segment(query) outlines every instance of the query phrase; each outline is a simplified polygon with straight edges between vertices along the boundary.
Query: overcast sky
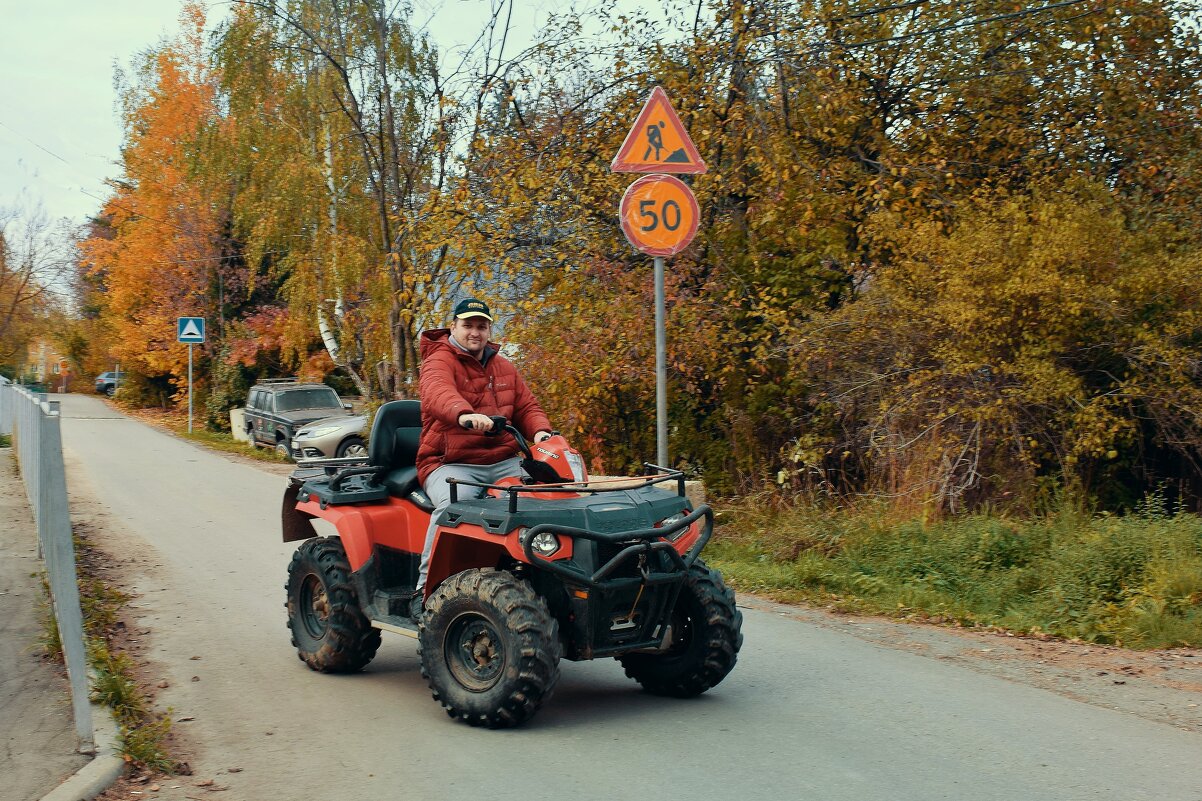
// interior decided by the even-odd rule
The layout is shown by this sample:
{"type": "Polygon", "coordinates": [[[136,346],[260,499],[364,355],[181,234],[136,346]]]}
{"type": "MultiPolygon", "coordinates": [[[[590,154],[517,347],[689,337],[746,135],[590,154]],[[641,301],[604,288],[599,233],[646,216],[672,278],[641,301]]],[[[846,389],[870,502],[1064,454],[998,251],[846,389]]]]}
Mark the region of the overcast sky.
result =
{"type": "MultiPolygon", "coordinates": [[[[117,161],[121,137],[113,79],[116,66],[128,68],[138,54],[177,34],[180,0],[0,0],[0,208],[40,203],[52,219],[63,217],[79,223],[98,211],[106,191],[103,179],[118,176],[117,161]]],[[[444,52],[467,44],[480,31],[489,12],[491,0],[413,0],[415,26],[429,20],[429,35],[444,52]]],[[[550,12],[572,6],[571,0],[515,0],[514,26],[522,46],[550,12]]],[[[229,2],[209,2],[209,25],[215,25],[228,13],[229,2]]]]}

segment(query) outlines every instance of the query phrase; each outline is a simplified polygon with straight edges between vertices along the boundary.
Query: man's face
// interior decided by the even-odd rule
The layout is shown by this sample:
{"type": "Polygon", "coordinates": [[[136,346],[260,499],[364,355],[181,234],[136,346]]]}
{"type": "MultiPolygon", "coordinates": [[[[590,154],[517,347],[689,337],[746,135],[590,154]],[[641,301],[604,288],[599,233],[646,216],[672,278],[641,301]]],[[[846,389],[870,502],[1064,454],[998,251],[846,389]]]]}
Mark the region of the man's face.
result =
{"type": "Polygon", "coordinates": [[[455,319],[452,325],[451,332],[457,342],[461,345],[470,353],[479,357],[489,339],[491,331],[491,324],[485,317],[474,316],[463,319],[455,319]]]}

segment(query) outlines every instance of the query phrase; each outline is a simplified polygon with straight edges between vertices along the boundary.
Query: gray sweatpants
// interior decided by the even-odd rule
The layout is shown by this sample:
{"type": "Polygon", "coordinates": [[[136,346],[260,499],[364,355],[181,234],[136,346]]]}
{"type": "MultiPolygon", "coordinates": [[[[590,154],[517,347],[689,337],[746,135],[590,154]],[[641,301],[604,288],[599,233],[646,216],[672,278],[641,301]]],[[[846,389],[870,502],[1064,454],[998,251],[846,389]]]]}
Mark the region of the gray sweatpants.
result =
{"type": "MultiPolygon", "coordinates": [[[[423,590],[428,573],[433,542],[437,526],[436,520],[440,514],[450,503],[450,486],[447,482],[448,478],[486,483],[495,483],[506,477],[527,475],[521,469],[521,457],[514,457],[492,465],[444,464],[428,475],[423,488],[435,507],[427,533],[421,558],[417,588],[419,593],[423,590]]],[[[458,487],[458,497],[462,500],[480,497],[487,491],[472,487],[458,487]]]]}

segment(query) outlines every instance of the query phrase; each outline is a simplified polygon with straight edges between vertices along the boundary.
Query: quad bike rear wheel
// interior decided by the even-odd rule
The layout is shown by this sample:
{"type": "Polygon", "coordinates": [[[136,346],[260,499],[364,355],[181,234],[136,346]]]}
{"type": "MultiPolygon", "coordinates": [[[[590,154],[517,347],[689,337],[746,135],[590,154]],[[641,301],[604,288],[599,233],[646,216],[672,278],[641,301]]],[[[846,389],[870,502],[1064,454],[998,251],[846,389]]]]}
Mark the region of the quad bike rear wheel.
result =
{"type": "Polygon", "coordinates": [[[629,654],[618,657],[628,677],[636,680],[649,692],[659,695],[683,698],[696,696],[717,685],[734,667],[742,641],[741,625],[742,617],[735,604],[734,593],[725,586],[719,573],[708,568],[699,558],[691,567],[672,614],[671,644],[666,652],[629,654]]]}
{"type": "Polygon", "coordinates": [[[335,537],[308,539],[296,551],[288,568],[287,597],[288,623],[299,658],[312,669],[321,672],[343,673],[358,671],[371,661],[380,646],[381,636],[361,610],[351,579],[351,570],[341,541],[335,537]]]}
{"type": "Polygon", "coordinates": [[[531,717],[552,692],[558,679],[561,650],[556,619],[552,618],[544,600],[526,583],[508,572],[489,569],[471,569],[455,575],[440,585],[427,601],[418,640],[423,677],[427,679],[435,700],[439,701],[450,716],[474,726],[501,728],[518,725],[531,717]]]}

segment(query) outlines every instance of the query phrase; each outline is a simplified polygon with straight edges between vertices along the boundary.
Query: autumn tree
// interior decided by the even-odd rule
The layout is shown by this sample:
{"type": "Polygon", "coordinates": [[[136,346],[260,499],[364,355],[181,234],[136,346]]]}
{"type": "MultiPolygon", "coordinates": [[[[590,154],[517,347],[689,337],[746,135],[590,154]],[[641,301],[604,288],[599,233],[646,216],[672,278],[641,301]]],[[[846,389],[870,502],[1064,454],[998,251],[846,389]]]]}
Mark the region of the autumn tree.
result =
{"type": "Polygon", "coordinates": [[[496,15],[464,62],[445,73],[435,47],[411,30],[407,9],[376,2],[334,3],[300,0],[288,4],[245,3],[222,34],[217,50],[231,102],[229,140],[241,176],[234,216],[252,264],[286,275],[290,311],[306,324],[313,319],[334,362],[348,371],[366,393],[376,386],[386,397],[407,393],[417,373],[417,333],[438,320],[462,282],[487,274],[487,267],[456,242],[459,231],[470,223],[465,195],[457,191],[464,179],[462,154],[474,139],[484,103],[505,68],[504,20],[496,15]]]}
{"type": "Polygon", "coordinates": [[[105,275],[104,318],[118,326],[159,326],[126,288],[143,282],[163,297],[216,296],[225,357],[249,371],[345,372],[365,394],[390,397],[411,392],[419,330],[438,323],[457,292],[484,292],[507,314],[499,327],[557,422],[609,469],[629,469],[654,449],[650,261],[624,242],[615,212],[628,180],[607,167],[652,86],[664,86],[710,169],[690,180],[704,215],[698,237],[668,269],[671,451],[721,492],[777,483],[838,494],[872,492],[936,513],[1007,499],[1031,507],[1036,491],[1073,487],[1117,505],[1164,479],[1198,494],[1197,312],[1186,289],[1199,252],[1198,176],[1202,174],[1202,51],[1188,5],[1169,0],[1067,0],[1047,4],[748,0],[704,0],[675,6],[666,22],[604,2],[593,16],[559,15],[543,26],[529,51],[509,53],[504,2],[463,63],[450,65],[412,26],[407,8],[368,0],[241,3],[208,49],[186,37],[158,52],[132,95],[126,175],[105,212],[113,236],[89,239],[95,275],[105,275]],[[153,258],[171,277],[139,273],[128,265],[153,258]]]}
{"type": "Polygon", "coordinates": [[[37,333],[37,323],[51,308],[62,308],[69,281],[71,261],[71,232],[65,225],[52,223],[40,207],[17,206],[0,210],[0,364],[14,370],[24,362],[26,344],[31,336],[37,333]]]}
{"type": "MultiPolygon", "coordinates": [[[[1083,173],[1093,175],[1132,213],[1127,222],[1138,227],[1142,215],[1186,214],[1188,189],[1171,198],[1153,186],[1187,187],[1199,150],[1193,143],[1174,154],[1158,145],[1164,165],[1106,167],[1098,155],[1122,149],[1119,163],[1140,153],[1141,136],[1152,143],[1166,126],[1191,143],[1198,137],[1197,50],[1179,5],[1143,1],[1104,6],[1081,2],[1022,8],[920,2],[875,6],[859,3],[796,4],[736,1],[700,4],[673,30],[624,22],[611,73],[572,69],[573,51],[546,50],[558,77],[525,84],[505,100],[496,135],[488,140],[488,239],[530,300],[516,333],[534,357],[532,366],[553,389],[551,403],[580,420],[612,454],[628,420],[646,419],[650,395],[649,297],[644,259],[627,250],[612,214],[622,185],[605,168],[652,83],[665,85],[711,169],[692,183],[706,217],[694,247],[674,259],[669,283],[672,363],[674,450],[684,462],[705,465],[711,478],[787,476],[795,451],[784,442],[824,441],[833,453],[838,434],[815,424],[829,372],[813,373],[792,357],[796,343],[839,331],[863,346],[834,316],[867,310],[885,297],[881,276],[895,268],[917,230],[934,243],[954,229],[980,191],[1028,194],[1083,173]],[[559,328],[584,341],[583,350],[625,368],[615,373],[561,356],[559,328]],[[1139,96],[1146,121],[1129,105],[1139,96]],[[1172,163],[1173,183],[1158,181],[1172,163]],[[1068,123],[1087,120],[1089,132],[1068,123]]],[[[852,485],[880,467],[873,461],[843,473],[852,485]]],[[[855,384],[855,351],[834,367],[855,384]]],[[[949,398],[968,391],[949,378],[949,398]]],[[[627,465],[637,457],[623,446],[616,450],[627,465]]],[[[1178,242],[1185,226],[1161,230],[1178,242]]]]}
{"type": "Polygon", "coordinates": [[[195,176],[196,143],[201,131],[215,118],[216,88],[205,48],[203,11],[196,5],[184,6],[181,36],[146,55],[121,93],[126,132],[121,158],[122,176],[112,182],[112,194],[99,215],[108,231],[96,233],[81,244],[81,256],[90,271],[103,277],[103,321],[111,332],[112,354],[132,373],[173,379],[177,390],[186,371],[187,348],[176,342],[176,321],[179,316],[203,316],[211,320],[220,320],[219,304],[228,278],[221,204],[206,194],[204,183],[195,176]]]}

